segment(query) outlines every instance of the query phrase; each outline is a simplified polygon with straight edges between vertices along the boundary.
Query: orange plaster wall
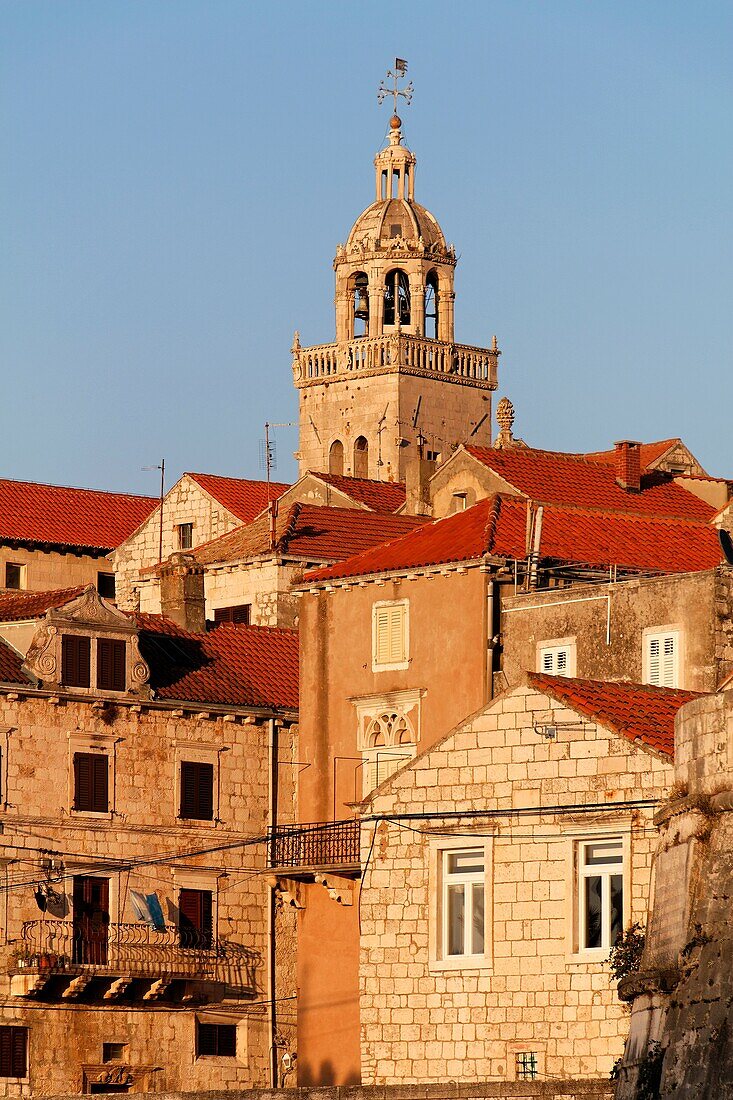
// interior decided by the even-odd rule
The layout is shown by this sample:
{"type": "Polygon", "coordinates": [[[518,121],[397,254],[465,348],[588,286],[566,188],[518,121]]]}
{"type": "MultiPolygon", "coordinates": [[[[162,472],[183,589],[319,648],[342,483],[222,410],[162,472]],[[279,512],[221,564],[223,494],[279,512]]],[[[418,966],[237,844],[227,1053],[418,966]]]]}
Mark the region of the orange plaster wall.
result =
{"type": "Polygon", "coordinates": [[[310,884],[304,888],[305,908],[299,911],[298,990],[298,1085],[353,1085],[361,1082],[360,1059],[358,887],[355,882],[353,905],[344,906],[330,899],[327,891],[322,885],[310,884]]]}

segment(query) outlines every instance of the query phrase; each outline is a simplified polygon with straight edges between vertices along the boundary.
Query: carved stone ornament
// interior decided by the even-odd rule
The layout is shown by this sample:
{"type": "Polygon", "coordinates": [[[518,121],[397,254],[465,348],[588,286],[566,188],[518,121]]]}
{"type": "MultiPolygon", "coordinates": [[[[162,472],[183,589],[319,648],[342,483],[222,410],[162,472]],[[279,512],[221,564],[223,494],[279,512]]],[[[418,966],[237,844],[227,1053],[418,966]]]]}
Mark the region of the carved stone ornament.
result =
{"type": "Polygon", "coordinates": [[[37,631],[27,652],[23,667],[36,679],[49,683],[57,683],[59,667],[56,642],[57,628],[44,623],[37,631]]]}
{"type": "Polygon", "coordinates": [[[150,670],[140,653],[138,636],[133,636],[130,640],[130,682],[136,686],[141,686],[148,683],[150,676],[150,670]]]}

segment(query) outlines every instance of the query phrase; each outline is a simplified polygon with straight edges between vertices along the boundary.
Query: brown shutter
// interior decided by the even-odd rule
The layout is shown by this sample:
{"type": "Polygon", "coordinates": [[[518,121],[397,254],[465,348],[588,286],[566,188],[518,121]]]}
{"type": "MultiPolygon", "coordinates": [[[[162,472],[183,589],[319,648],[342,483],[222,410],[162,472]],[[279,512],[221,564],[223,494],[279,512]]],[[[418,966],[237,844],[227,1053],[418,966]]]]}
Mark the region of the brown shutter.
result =
{"type": "Polygon", "coordinates": [[[78,811],[107,813],[109,808],[109,784],[108,780],[109,762],[107,754],[74,753],[74,809],[78,811]]]}
{"type": "Polygon", "coordinates": [[[212,1024],[199,1023],[197,1027],[197,1054],[200,1056],[211,1056],[218,1054],[217,1031],[217,1026],[212,1024]]]}
{"type": "Polygon", "coordinates": [[[91,757],[93,762],[92,811],[108,813],[109,805],[108,777],[109,769],[109,762],[106,754],[96,754],[91,757]]]}
{"type": "Polygon", "coordinates": [[[205,891],[189,889],[181,889],[179,896],[179,933],[182,947],[194,947],[210,949],[212,941],[212,895],[210,891],[205,891]]]}
{"type": "Polygon", "coordinates": [[[183,761],[181,765],[180,781],[181,785],[181,797],[180,814],[181,818],[204,820],[211,820],[213,816],[213,783],[214,773],[213,764],[183,761]]]}
{"type": "Polygon", "coordinates": [[[196,1051],[198,1056],[207,1055],[214,1055],[230,1057],[236,1057],[236,1025],[220,1025],[197,1022],[197,1036],[196,1051]]]}
{"type": "Polygon", "coordinates": [[[25,1077],[27,1073],[27,1029],[23,1027],[9,1026],[1,1026],[0,1031],[0,1077],[25,1077]]]}
{"type": "Polygon", "coordinates": [[[90,687],[90,638],[82,636],[68,634],[62,636],[62,681],[66,686],[85,687],[90,687]]]}
{"type": "Polygon", "coordinates": [[[250,623],[251,605],[248,604],[232,606],[214,609],[214,620],[215,624],[230,622],[248,625],[250,623]]]}
{"type": "Polygon", "coordinates": [[[126,686],[125,668],[126,646],[124,641],[100,638],[97,643],[97,687],[104,690],[124,691],[126,686]]]}

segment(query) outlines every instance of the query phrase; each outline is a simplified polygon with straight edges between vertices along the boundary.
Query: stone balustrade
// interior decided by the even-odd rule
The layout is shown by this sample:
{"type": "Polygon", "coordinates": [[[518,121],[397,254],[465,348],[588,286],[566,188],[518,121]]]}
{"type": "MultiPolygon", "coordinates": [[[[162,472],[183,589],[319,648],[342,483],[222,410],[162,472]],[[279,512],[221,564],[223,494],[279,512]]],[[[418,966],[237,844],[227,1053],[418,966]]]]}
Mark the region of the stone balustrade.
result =
{"type": "Polygon", "coordinates": [[[473,384],[492,389],[496,389],[498,350],[453,343],[447,343],[400,332],[395,334],[356,338],[345,344],[335,343],[301,347],[297,343],[293,349],[293,371],[295,384],[298,388],[336,376],[346,377],[361,372],[379,372],[383,371],[441,375],[444,379],[469,380],[473,384]]]}

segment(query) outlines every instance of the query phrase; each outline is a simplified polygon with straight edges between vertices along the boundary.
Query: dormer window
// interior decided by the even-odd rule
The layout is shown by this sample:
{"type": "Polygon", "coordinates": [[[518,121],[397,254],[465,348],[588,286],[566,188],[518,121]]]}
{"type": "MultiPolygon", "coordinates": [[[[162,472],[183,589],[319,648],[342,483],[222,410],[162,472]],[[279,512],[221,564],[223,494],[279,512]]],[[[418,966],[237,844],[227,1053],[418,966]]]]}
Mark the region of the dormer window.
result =
{"type": "Polygon", "coordinates": [[[91,646],[89,637],[65,633],[62,637],[62,682],[63,686],[89,688],[91,681],[90,677],[91,667],[91,646]]]}
{"type": "Polygon", "coordinates": [[[97,687],[102,690],[123,692],[126,688],[126,646],[124,641],[112,639],[100,638],[97,642],[97,687]]]}

